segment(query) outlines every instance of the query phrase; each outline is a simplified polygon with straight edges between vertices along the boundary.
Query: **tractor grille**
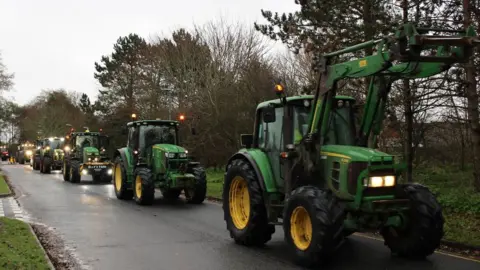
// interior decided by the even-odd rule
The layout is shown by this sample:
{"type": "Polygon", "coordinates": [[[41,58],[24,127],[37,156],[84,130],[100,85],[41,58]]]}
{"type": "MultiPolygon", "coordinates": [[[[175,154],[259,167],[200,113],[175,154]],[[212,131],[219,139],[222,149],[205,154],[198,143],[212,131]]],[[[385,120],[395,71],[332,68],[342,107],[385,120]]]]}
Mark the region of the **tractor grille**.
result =
{"type": "Polygon", "coordinates": [[[180,169],[184,168],[186,169],[188,162],[185,160],[175,160],[169,159],[168,162],[170,171],[171,170],[182,170],[180,169]]]}
{"type": "Polygon", "coordinates": [[[369,163],[365,162],[352,162],[349,164],[348,173],[348,192],[353,195],[355,195],[356,194],[357,186],[358,185],[357,180],[360,174],[363,170],[367,169],[369,163]]]}

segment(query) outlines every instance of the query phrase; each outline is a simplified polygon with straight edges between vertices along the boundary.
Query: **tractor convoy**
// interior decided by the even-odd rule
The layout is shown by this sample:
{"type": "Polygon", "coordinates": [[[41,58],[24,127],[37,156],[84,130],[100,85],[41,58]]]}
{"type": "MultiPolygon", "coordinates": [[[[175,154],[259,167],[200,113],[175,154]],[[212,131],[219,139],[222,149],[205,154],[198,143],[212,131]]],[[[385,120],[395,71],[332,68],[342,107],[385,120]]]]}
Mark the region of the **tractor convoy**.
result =
{"type": "MultiPolygon", "coordinates": [[[[467,62],[474,46],[480,44],[473,27],[460,31],[418,28],[408,23],[398,28],[394,35],[383,37],[314,58],[313,71],[318,74],[318,83],[314,95],[289,96],[281,81],[275,84],[276,99],[265,101],[257,105],[252,134],[241,134],[240,140],[243,147],[226,162],[223,189],[223,210],[227,231],[236,243],[247,246],[262,246],[272,239],[276,226],[282,226],[285,240],[297,264],[306,267],[316,266],[328,260],[345,238],[356,232],[380,232],[391,252],[400,256],[417,259],[431,255],[439,246],[444,233],[444,220],[441,207],[432,192],[425,186],[404,182],[402,178],[406,165],[400,158],[375,149],[377,137],[381,131],[391,86],[397,80],[432,77],[446,71],[454,64],[467,62]],[[369,85],[365,103],[361,104],[351,96],[342,96],[337,86],[338,82],[348,78],[368,79],[369,85]],[[365,56],[345,61],[347,55],[365,56]],[[444,31],[449,35],[429,35],[430,32],[440,33],[444,31]],[[360,52],[373,51],[372,56],[360,52]]],[[[175,200],[183,193],[187,203],[200,204],[206,199],[207,179],[205,168],[193,158],[183,146],[178,134],[185,116],[178,121],[166,120],[142,120],[132,113],[132,121],[126,123],[123,133],[127,139],[124,147],[109,152],[109,137],[99,132],[70,132],[66,137],[51,137],[38,140],[34,144],[26,143],[18,147],[17,160],[23,164],[29,161],[34,170],[49,174],[53,170],[62,170],[64,181],[78,184],[84,176],[91,175],[94,182],[112,183],[117,198],[121,200],[133,200],[140,205],[153,205],[156,190],[160,190],[165,200],[175,200]]]]}

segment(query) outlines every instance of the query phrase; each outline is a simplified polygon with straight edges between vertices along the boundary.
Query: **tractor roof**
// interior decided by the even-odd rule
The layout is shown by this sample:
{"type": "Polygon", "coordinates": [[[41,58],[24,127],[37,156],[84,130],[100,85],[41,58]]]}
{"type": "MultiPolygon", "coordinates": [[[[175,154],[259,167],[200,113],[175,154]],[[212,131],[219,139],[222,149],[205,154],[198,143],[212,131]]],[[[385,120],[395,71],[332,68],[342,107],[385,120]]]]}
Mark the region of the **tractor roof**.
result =
{"type": "MultiPolygon", "coordinates": [[[[314,95],[299,95],[297,96],[293,96],[287,97],[287,103],[289,102],[301,100],[312,100],[314,99],[314,95]]],[[[278,99],[268,100],[261,103],[257,106],[257,109],[263,108],[269,105],[269,104],[276,105],[281,105],[279,97],[278,99]]],[[[348,100],[355,100],[354,98],[349,96],[338,95],[334,97],[337,99],[348,100]]]]}
{"type": "Polygon", "coordinates": [[[129,127],[135,125],[149,124],[152,125],[179,125],[179,123],[178,121],[170,120],[139,120],[135,121],[127,123],[127,127],[129,127]]]}

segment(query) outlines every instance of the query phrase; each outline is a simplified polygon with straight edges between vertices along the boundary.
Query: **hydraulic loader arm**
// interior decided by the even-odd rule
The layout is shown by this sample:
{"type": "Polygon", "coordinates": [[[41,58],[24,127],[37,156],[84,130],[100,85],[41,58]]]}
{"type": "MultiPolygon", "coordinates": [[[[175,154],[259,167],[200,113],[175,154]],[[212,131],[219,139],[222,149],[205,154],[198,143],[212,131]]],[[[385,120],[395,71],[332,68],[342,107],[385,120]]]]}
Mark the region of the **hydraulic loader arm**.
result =
{"type": "Polygon", "coordinates": [[[373,128],[376,135],[380,130],[389,90],[392,82],[401,78],[423,78],[432,76],[448,70],[453,64],[468,62],[474,47],[480,44],[479,40],[472,26],[463,31],[415,28],[412,24],[408,23],[398,28],[395,35],[369,41],[328,54],[323,55],[320,59],[315,59],[317,63],[313,70],[320,72],[320,76],[310,116],[309,127],[309,133],[306,137],[308,142],[312,142],[316,145],[322,145],[328,127],[329,115],[336,89],[336,84],[340,79],[369,77],[371,78],[366,100],[359,137],[358,145],[366,145],[369,136],[373,128]],[[373,47],[377,50],[375,54],[341,63],[333,63],[333,58],[373,47]],[[458,35],[446,36],[438,35],[434,36],[425,34],[432,31],[456,33],[458,35]]]}

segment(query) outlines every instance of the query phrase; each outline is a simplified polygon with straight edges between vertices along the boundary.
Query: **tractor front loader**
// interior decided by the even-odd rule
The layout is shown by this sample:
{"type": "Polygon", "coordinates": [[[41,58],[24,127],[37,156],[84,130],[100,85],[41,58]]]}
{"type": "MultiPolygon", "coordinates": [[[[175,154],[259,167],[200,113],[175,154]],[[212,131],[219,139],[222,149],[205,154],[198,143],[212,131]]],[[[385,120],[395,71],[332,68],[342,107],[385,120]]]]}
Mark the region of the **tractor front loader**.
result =
{"type": "Polygon", "coordinates": [[[126,200],[134,198],[136,203],[142,205],[149,205],[153,203],[154,199],[155,188],[159,188],[164,198],[171,200],[177,199],[183,190],[188,203],[199,204],[205,200],[207,186],[205,169],[198,162],[194,162],[188,154],[188,151],[179,145],[178,127],[180,123],[176,121],[158,120],[136,120],[135,114],[131,115],[134,121],[127,123],[128,143],[126,147],[117,150],[115,154],[114,185],[116,195],[118,199],[126,200]]]}
{"type": "Polygon", "coordinates": [[[109,137],[99,132],[91,132],[87,130],[84,132],[71,132],[68,137],[69,139],[64,149],[65,155],[62,171],[64,180],[74,183],[80,183],[82,175],[91,175],[94,182],[100,182],[107,183],[112,180],[112,164],[110,158],[107,153],[109,142],[109,137]]]}
{"type": "Polygon", "coordinates": [[[65,141],[65,137],[51,137],[49,138],[45,138],[39,143],[40,147],[37,151],[38,155],[37,160],[35,163],[34,168],[35,170],[35,164],[41,173],[51,173],[52,170],[61,170],[64,156],[63,146],[65,141]]]}
{"type": "Polygon", "coordinates": [[[372,148],[381,129],[391,84],[399,79],[424,78],[442,73],[454,64],[467,62],[474,48],[479,42],[472,27],[450,36],[426,35],[441,30],[416,28],[411,24],[405,24],[398,29],[394,35],[356,45],[318,58],[314,69],[319,73],[319,82],[315,95],[287,97],[283,85],[276,85],[275,90],[280,98],[261,103],[257,107],[253,134],[242,134],[241,140],[244,147],[232,156],[227,163],[224,183],[223,200],[224,217],[231,236],[238,243],[246,245],[262,245],[270,240],[276,225],[283,225],[285,238],[297,263],[308,267],[320,264],[330,257],[345,237],[355,232],[379,230],[391,252],[409,258],[423,258],[433,253],[439,245],[444,233],[444,220],[441,207],[432,193],[427,187],[417,184],[401,184],[399,180],[406,166],[399,158],[372,148]],[[356,124],[357,105],[355,98],[337,95],[337,82],[344,78],[370,78],[370,84],[360,124],[356,124]],[[375,48],[375,54],[343,62],[337,57],[357,53],[367,48],[375,48]]]}

